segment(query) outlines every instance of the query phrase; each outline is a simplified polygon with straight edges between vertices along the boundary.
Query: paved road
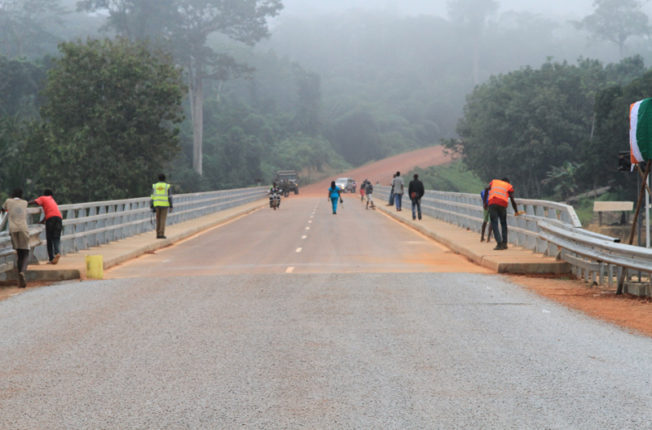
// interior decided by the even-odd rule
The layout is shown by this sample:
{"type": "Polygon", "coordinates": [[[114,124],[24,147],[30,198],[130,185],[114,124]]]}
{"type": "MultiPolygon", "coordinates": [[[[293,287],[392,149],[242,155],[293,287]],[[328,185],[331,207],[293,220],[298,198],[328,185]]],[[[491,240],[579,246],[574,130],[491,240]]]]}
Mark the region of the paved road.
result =
{"type": "Polygon", "coordinates": [[[180,244],[112,270],[106,275],[111,278],[184,276],[190,273],[206,275],[256,273],[284,273],[441,272],[489,273],[486,269],[476,266],[442,246],[372,210],[365,210],[358,197],[349,194],[337,214],[333,216],[324,191],[324,198],[292,198],[284,200],[279,211],[264,210],[180,244]]]}
{"type": "Polygon", "coordinates": [[[444,250],[379,214],[366,212],[348,200],[338,216],[329,215],[324,200],[286,200],[282,213],[259,212],[197,238],[111,271],[112,280],[64,284],[30,291],[0,303],[0,429],[172,428],[370,428],[397,429],[460,428],[643,429],[652,427],[652,341],[557,306],[495,276],[460,261],[453,264],[444,250]],[[281,237],[275,252],[267,243],[270,237],[281,237]],[[329,243],[320,243],[321,231],[333,237],[329,243]],[[243,245],[242,241],[251,236],[260,240],[243,245]],[[193,277],[183,272],[193,267],[193,277]]]}

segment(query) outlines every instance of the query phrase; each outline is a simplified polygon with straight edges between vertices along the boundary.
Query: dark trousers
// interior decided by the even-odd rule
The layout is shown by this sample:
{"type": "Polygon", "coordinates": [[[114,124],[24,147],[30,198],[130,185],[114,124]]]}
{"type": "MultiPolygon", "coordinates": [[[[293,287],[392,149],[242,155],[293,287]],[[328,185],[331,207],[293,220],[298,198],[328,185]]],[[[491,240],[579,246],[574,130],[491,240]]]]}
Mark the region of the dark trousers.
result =
{"type": "Polygon", "coordinates": [[[489,205],[488,207],[491,224],[496,242],[498,244],[502,243],[507,244],[508,231],[507,222],[507,208],[499,205],[489,205]],[[498,226],[498,221],[500,220],[501,231],[499,231],[498,226]]]}
{"type": "Polygon", "coordinates": [[[416,218],[418,213],[418,219],[420,220],[422,219],[421,204],[420,198],[413,198],[415,199],[411,199],[412,207],[412,218],[414,219],[416,218]]]}
{"type": "Polygon", "coordinates": [[[18,272],[21,273],[25,273],[29,262],[30,250],[28,249],[17,249],[16,251],[17,255],[17,259],[16,263],[18,272]]]}
{"type": "Polygon", "coordinates": [[[165,231],[166,221],[169,207],[159,207],[161,206],[155,208],[156,216],[156,229],[157,237],[161,237],[165,236],[165,231]]]}
{"type": "Polygon", "coordinates": [[[47,249],[49,260],[52,261],[55,255],[60,254],[60,241],[62,230],[62,220],[59,216],[54,216],[47,219],[45,224],[45,228],[47,245],[47,249]]]}

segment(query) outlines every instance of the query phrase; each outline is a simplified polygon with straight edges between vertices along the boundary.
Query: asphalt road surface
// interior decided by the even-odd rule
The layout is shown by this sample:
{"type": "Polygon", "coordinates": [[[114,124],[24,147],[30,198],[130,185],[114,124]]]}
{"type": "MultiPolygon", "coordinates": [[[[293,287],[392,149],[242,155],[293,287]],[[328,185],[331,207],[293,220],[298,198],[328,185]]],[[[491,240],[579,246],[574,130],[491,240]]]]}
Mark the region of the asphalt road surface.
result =
{"type": "Polygon", "coordinates": [[[474,265],[375,211],[365,211],[356,199],[348,198],[338,215],[332,215],[324,199],[288,199],[278,212],[263,210],[169,248],[109,271],[105,281],[65,283],[25,292],[0,303],[0,429],[251,428],[289,429],[344,428],[403,429],[449,428],[652,429],[652,340],[595,320],[552,303],[474,265]]]}

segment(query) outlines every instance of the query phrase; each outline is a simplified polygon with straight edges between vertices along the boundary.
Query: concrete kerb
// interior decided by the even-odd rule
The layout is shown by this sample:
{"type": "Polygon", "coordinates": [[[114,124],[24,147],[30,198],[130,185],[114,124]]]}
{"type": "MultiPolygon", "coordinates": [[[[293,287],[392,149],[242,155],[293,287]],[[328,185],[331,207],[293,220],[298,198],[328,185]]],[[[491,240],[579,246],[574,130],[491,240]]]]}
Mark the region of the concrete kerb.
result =
{"type": "Polygon", "coordinates": [[[148,253],[167,247],[201,232],[229,222],[263,208],[266,204],[266,199],[257,201],[180,223],[168,226],[166,230],[167,239],[155,239],[153,231],[148,232],[75,253],[63,256],[60,265],[41,264],[29,267],[26,277],[28,281],[40,281],[51,282],[80,279],[84,279],[86,270],[85,257],[89,255],[103,255],[103,266],[105,270],[148,253]]]}
{"type": "Polygon", "coordinates": [[[526,249],[510,245],[510,251],[493,251],[492,246],[486,243],[480,244],[477,232],[471,232],[428,216],[424,215],[424,221],[428,219],[445,225],[445,232],[438,231],[422,222],[411,220],[411,209],[407,208],[399,213],[392,207],[377,206],[383,213],[447,247],[456,253],[479,265],[498,273],[521,274],[545,274],[560,275],[570,273],[570,267],[568,263],[534,253],[526,249]],[[478,245],[468,246],[469,239],[478,245]],[[468,240],[459,240],[463,238],[468,240]]]}

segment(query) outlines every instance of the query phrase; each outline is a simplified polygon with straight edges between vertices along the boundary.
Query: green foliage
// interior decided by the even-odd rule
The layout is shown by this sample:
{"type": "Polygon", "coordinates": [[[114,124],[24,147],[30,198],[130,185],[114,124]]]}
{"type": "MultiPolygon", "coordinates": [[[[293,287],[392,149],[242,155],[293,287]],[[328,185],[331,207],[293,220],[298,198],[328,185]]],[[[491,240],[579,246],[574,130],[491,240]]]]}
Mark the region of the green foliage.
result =
{"type": "Polygon", "coordinates": [[[582,172],[591,181],[602,184],[609,183],[619,193],[620,197],[635,200],[636,196],[637,173],[617,171],[617,161],[618,151],[629,151],[629,108],[630,104],[652,95],[652,71],[648,71],[641,76],[626,84],[613,85],[602,90],[596,97],[596,128],[595,137],[589,146],[587,157],[590,161],[590,168],[582,172]]]}
{"type": "Polygon", "coordinates": [[[35,139],[33,151],[38,154],[38,184],[55,188],[62,201],[88,201],[130,197],[147,194],[151,183],[178,151],[177,125],[182,119],[181,102],[184,92],[180,72],[165,55],[150,52],[145,45],[131,43],[125,40],[92,40],[85,43],[66,43],[59,46],[63,56],[56,60],[48,75],[48,82],[45,92],[47,101],[41,109],[45,127],[35,139]]]}
{"type": "Polygon", "coordinates": [[[595,199],[589,198],[582,199],[575,204],[573,206],[578,217],[580,221],[583,226],[588,226],[591,222],[593,218],[593,207],[595,201],[613,201],[622,200],[618,193],[609,192],[602,195],[595,199]]]}
{"type": "Polygon", "coordinates": [[[0,116],[5,116],[18,117],[22,120],[38,117],[38,93],[43,88],[46,76],[46,71],[45,66],[24,60],[10,60],[0,56],[0,116]]]}
{"type": "Polygon", "coordinates": [[[293,118],[283,115],[263,114],[233,100],[222,98],[221,102],[208,102],[205,114],[206,132],[203,186],[212,189],[235,188],[257,183],[270,183],[277,170],[291,169],[301,171],[305,169],[319,171],[327,167],[345,165],[335,152],[329,142],[321,136],[312,136],[299,132],[292,131],[293,118]]]}
{"type": "MultiPolygon", "coordinates": [[[[548,62],[537,70],[529,68],[491,78],[489,82],[477,87],[467,100],[464,117],[458,125],[458,132],[461,137],[460,147],[470,168],[486,181],[494,177],[508,176],[526,196],[536,197],[553,193],[554,184],[543,182],[549,172],[567,162],[582,163],[587,156],[593,125],[594,98],[601,88],[608,84],[609,74],[599,62],[591,60],[582,60],[576,65],[548,62]]],[[[637,62],[628,61],[623,67],[627,69],[637,62]]],[[[590,161],[585,164],[589,169],[594,166],[590,161]]]]}
{"type": "Polygon", "coordinates": [[[0,117],[0,159],[2,162],[0,165],[0,183],[2,187],[0,191],[6,196],[13,188],[22,188],[26,194],[31,190],[28,187],[31,176],[29,165],[28,149],[26,142],[30,132],[30,124],[26,122],[21,122],[15,118],[11,117],[0,117]]]}
{"type": "Polygon", "coordinates": [[[578,179],[578,172],[581,166],[580,164],[567,161],[560,166],[555,166],[547,173],[547,177],[541,182],[544,184],[550,183],[553,188],[556,200],[563,200],[576,194],[579,188],[578,179]]]}
{"type": "Polygon", "coordinates": [[[31,150],[27,142],[34,129],[38,129],[39,92],[45,84],[45,66],[24,60],[9,60],[0,56],[0,161],[0,182],[1,186],[0,195],[6,195],[11,189],[21,187],[27,194],[31,192],[33,172],[30,166],[31,150]]]}
{"type": "Polygon", "coordinates": [[[458,160],[449,164],[440,166],[436,166],[425,169],[418,168],[411,172],[406,176],[410,181],[415,173],[419,175],[419,179],[423,182],[425,188],[434,190],[443,191],[471,193],[480,193],[488,184],[483,181],[467,167],[463,161],[458,160]]]}

